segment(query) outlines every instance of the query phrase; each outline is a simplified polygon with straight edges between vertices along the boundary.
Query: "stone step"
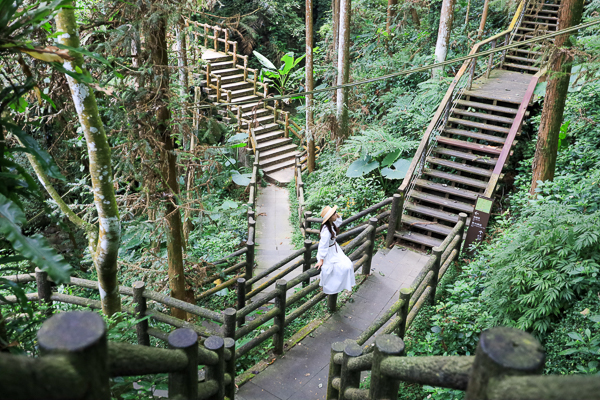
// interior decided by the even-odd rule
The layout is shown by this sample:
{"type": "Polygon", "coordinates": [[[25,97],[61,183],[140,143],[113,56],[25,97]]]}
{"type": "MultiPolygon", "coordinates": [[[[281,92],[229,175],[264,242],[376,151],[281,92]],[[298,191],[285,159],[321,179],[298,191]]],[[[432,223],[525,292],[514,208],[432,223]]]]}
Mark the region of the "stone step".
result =
{"type": "Polygon", "coordinates": [[[258,143],[256,149],[259,150],[262,154],[262,151],[267,150],[269,150],[284,146],[291,144],[292,140],[291,138],[280,138],[272,140],[266,142],[258,143]]]}
{"type": "Polygon", "coordinates": [[[267,174],[281,170],[289,167],[294,166],[296,160],[292,159],[290,160],[281,162],[262,169],[265,174],[267,174]]]}
{"type": "Polygon", "coordinates": [[[260,168],[264,170],[264,168],[290,160],[295,160],[295,156],[300,153],[297,151],[288,152],[272,157],[265,157],[261,152],[259,163],[260,168]]]}
{"type": "Polygon", "coordinates": [[[268,141],[283,137],[283,131],[271,131],[273,132],[269,132],[259,135],[255,136],[257,144],[258,143],[266,142],[268,141]]]}

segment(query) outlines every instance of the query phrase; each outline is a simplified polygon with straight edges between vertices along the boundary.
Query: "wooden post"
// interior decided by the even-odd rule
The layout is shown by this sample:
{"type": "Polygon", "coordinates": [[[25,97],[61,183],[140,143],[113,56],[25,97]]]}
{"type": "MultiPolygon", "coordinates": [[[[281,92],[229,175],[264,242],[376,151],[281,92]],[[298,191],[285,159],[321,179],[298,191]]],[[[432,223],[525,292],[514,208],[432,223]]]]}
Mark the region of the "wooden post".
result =
{"type": "Polygon", "coordinates": [[[545,354],[541,344],[532,335],[514,328],[504,327],[495,327],[483,332],[480,337],[471,371],[465,396],[465,400],[488,400],[488,384],[493,381],[498,381],[507,376],[542,375],[545,358],[545,354]]]}
{"type": "Polygon", "coordinates": [[[225,396],[231,400],[235,400],[236,387],[235,383],[236,369],[235,344],[235,340],[231,338],[224,338],[224,344],[225,350],[229,351],[231,355],[230,359],[226,361],[225,366],[225,372],[230,375],[231,379],[231,383],[226,387],[225,392],[225,396]]]}
{"type": "MultiPolygon", "coordinates": [[[[309,271],[311,267],[312,251],[311,249],[310,249],[312,245],[312,241],[308,240],[304,240],[304,245],[305,249],[304,254],[303,273],[309,271]]],[[[304,282],[303,283],[303,287],[304,287],[308,286],[310,278],[304,282]]]]}
{"type": "Polygon", "coordinates": [[[227,98],[227,104],[228,102],[227,109],[229,111],[231,111],[232,94],[231,90],[227,90],[226,92],[227,98]]]}
{"type": "Polygon", "coordinates": [[[405,301],[402,306],[398,312],[398,317],[404,319],[398,326],[396,333],[399,338],[403,339],[406,333],[406,327],[407,319],[409,312],[409,307],[410,299],[415,290],[411,288],[401,288],[399,298],[405,301]]]}
{"type": "Polygon", "coordinates": [[[35,270],[35,274],[37,287],[38,297],[39,304],[43,304],[50,305],[52,304],[51,295],[52,297],[52,291],[50,283],[48,280],[48,273],[36,267],[35,270]]]}
{"type": "Polygon", "coordinates": [[[222,76],[218,75],[216,77],[217,82],[216,83],[217,90],[216,88],[216,97],[217,103],[219,103],[221,99],[221,77],[222,76]]]}
{"type": "Polygon", "coordinates": [[[284,136],[285,138],[289,138],[289,112],[285,112],[285,119],[284,136]]]}
{"type": "MultiPolygon", "coordinates": [[[[246,290],[245,286],[246,278],[237,278],[237,301],[236,305],[237,311],[245,307],[245,302],[246,290]]],[[[237,324],[238,328],[244,325],[245,321],[245,317],[241,317],[237,319],[237,324]]]]}
{"type": "Polygon", "coordinates": [[[237,60],[238,56],[237,51],[237,41],[234,41],[233,44],[233,55],[232,53],[233,59],[233,67],[235,68],[237,65],[237,60]]]}
{"type": "Polygon", "coordinates": [[[204,25],[204,47],[207,48],[208,46],[208,26],[204,25]]]}
{"type": "Polygon", "coordinates": [[[369,394],[369,399],[394,399],[398,398],[399,381],[382,376],[380,369],[381,364],[384,359],[391,356],[400,356],[404,351],[405,346],[402,339],[393,335],[381,335],[376,337],[371,372],[371,380],[369,394]]]}
{"type": "Polygon", "coordinates": [[[401,208],[401,204],[403,196],[397,193],[393,195],[391,207],[386,238],[386,247],[390,247],[394,242],[394,235],[396,230],[398,217],[402,212],[401,208]]]}
{"type": "Polygon", "coordinates": [[[60,354],[67,356],[72,367],[81,374],[82,380],[81,384],[86,386],[85,395],[78,399],[87,400],[111,400],[109,381],[108,355],[106,333],[106,327],[102,318],[99,314],[92,312],[84,312],[76,311],[56,314],[44,322],[37,335],[39,347],[42,356],[60,354]]]}
{"type": "Polygon", "coordinates": [[[245,56],[244,61],[244,82],[246,82],[248,78],[248,68],[247,66],[248,62],[248,58],[249,57],[245,56]]]}
{"type": "Polygon", "coordinates": [[[339,391],[333,387],[332,383],[334,378],[340,377],[341,371],[341,365],[334,363],[334,357],[338,354],[343,352],[345,347],[346,347],[346,343],[342,342],[336,342],[331,345],[331,351],[329,367],[328,381],[326,397],[327,400],[337,400],[339,397],[339,391]]]}
{"type": "Polygon", "coordinates": [[[221,312],[224,321],[222,327],[222,336],[225,338],[229,337],[230,338],[235,338],[235,330],[237,317],[237,313],[236,309],[232,308],[227,308],[221,312]]]}
{"type": "Polygon", "coordinates": [[[330,313],[334,313],[337,309],[337,299],[338,295],[337,293],[335,294],[331,294],[327,296],[327,304],[328,310],[330,313]]]}
{"type": "MultiPolygon", "coordinates": [[[[224,42],[225,51],[226,55],[229,51],[229,34],[228,30],[225,30],[225,36],[224,34],[225,44],[224,42]]],[[[234,66],[235,68],[235,64],[234,62],[234,66]]]]}
{"type": "Polygon", "coordinates": [[[347,340],[344,350],[340,374],[340,380],[339,399],[345,399],[345,391],[349,388],[358,388],[360,384],[360,370],[353,371],[348,368],[348,364],[351,359],[362,355],[362,348],[353,340],[347,340]]]}
{"type": "Polygon", "coordinates": [[[172,332],[168,337],[169,348],[174,349],[178,349],[184,352],[187,357],[188,362],[187,367],[183,370],[169,373],[168,388],[169,398],[176,398],[181,395],[181,398],[194,399],[198,397],[198,334],[191,329],[187,328],[181,328],[172,332]]]}
{"type": "Polygon", "coordinates": [[[136,331],[138,343],[139,345],[150,346],[150,339],[148,333],[148,320],[144,318],[147,310],[147,306],[146,299],[143,295],[145,288],[145,283],[142,281],[136,281],[133,285],[133,302],[135,305],[134,312],[135,310],[135,317],[142,320],[136,324],[136,331]]]}
{"type": "Polygon", "coordinates": [[[276,290],[279,292],[277,297],[275,297],[275,302],[274,307],[280,309],[280,313],[274,317],[274,325],[279,327],[278,331],[273,337],[273,345],[275,354],[283,354],[284,342],[285,318],[286,299],[287,287],[287,283],[285,279],[279,279],[276,283],[276,290]]]}
{"type": "Polygon", "coordinates": [[[213,31],[214,37],[213,36],[214,44],[214,50],[217,51],[218,51],[218,32],[217,27],[213,27],[213,31]]]}
{"type": "Polygon", "coordinates": [[[375,245],[376,234],[376,230],[378,222],[378,219],[373,217],[369,219],[369,226],[372,227],[372,230],[368,236],[368,240],[372,241],[367,251],[367,255],[368,257],[362,267],[362,274],[366,276],[370,274],[371,269],[371,265],[374,253],[375,245]]]}
{"type": "Polygon", "coordinates": [[[471,65],[470,72],[467,85],[467,90],[471,90],[472,84],[474,78],[475,70],[477,62],[477,58],[476,57],[472,59],[471,60],[471,65]]]}
{"type": "MultiPolygon", "coordinates": [[[[499,68],[502,68],[505,60],[507,50],[503,50],[501,60],[499,68]]],[[[506,33],[508,34],[505,34],[504,46],[507,46],[509,43],[510,33],[506,33]]]]}
{"type": "MultiPolygon", "coordinates": [[[[306,211],[304,212],[305,226],[305,231],[307,231],[309,229],[311,229],[311,222],[307,220],[312,217],[312,212],[310,211],[306,211]]],[[[307,233],[308,236],[308,231],[307,233]]]]}
{"type": "Polygon", "coordinates": [[[206,373],[206,380],[213,380],[217,382],[218,388],[218,393],[211,399],[216,399],[220,400],[224,399],[225,392],[224,377],[225,370],[224,349],[224,339],[217,336],[211,336],[205,340],[204,345],[207,350],[214,351],[218,357],[218,361],[216,365],[207,366],[205,367],[206,373]]]}
{"type": "Polygon", "coordinates": [[[459,213],[459,220],[464,222],[463,223],[463,227],[458,233],[460,239],[459,240],[456,248],[458,249],[457,259],[458,261],[458,255],[460,255],[463,243],[464,238],[464,234],[467,226],[467,214],[465,213],[459,213]]]}
{"type": "MultiPolygon", "coordinates": [[[[494,53],[493,53],[489,55],[488,65],[485,76],[487,80],[488,79],[492,68],[494,53]]],[[[495,49],[496,45],[496,40],[493,40],[491,43],[491,48],[492,50],[495,49]]]]}
{"type": "Polygon", "coordinates": [[[432,249],[433,257],[435,257],[435,260],[432,266],[431,270],[433,271],[433,275],[430,283],[431,289],[429,297],[429,301],[431,305],[435,305],[435,299],[436,291],[438,283],[438,278],[439,272],[441,265],[441,258],[443,251],[440,247],[433,247],[432,249]]]}
{"type": "Polygon", "coordinates": [[[210,78],[211,72],[212,67],[210,63],[207,63],[206,66],[206,73],[207,83],[207,87],[210,91],[210,86],[212,82],[211,81],[211,76],[210,78]]]}
{"type": "MultiPolygon", "coordinates": [[[[250,280],[253,276],[253,271],[255,255],[255,246],[254,241],[249,238],[246,244],[247,249],[246,256],[246,260],[245,277],[246,281],[250,280]]],[[[252,284],[246,283],[246,291],[248,292],[252,291],[252,284]]]]}

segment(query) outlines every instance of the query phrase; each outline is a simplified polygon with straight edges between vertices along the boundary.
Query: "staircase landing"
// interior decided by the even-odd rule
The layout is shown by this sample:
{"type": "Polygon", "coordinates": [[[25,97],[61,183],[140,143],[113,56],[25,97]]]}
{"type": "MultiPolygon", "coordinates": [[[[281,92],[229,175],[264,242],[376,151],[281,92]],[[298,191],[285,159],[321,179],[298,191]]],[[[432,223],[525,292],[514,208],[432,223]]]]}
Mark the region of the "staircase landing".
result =
{"type": "Polygon", "coordinates": [[[471,90],[469,92],[473,97],[488,98],[504,102],[517,104],[521,103],[532,77],[531,75],[518,72],[497,69],[491,71],[489,78],[481,78],[473,82],[471,90]]]}

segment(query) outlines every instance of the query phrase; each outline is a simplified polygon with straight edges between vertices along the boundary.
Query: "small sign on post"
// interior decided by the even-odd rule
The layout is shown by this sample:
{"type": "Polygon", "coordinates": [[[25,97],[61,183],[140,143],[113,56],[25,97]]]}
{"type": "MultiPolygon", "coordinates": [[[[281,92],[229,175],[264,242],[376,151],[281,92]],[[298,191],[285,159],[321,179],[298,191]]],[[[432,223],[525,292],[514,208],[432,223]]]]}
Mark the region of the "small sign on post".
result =
{"type": "Polygon", "coordinates": [[[475,242],[479,243],[483,240],[488,223],[493,202],[491,198],[479,196],[477,200],[473,214],[471,218],[463,248],[468,252],[471,244],[475,242]]]}

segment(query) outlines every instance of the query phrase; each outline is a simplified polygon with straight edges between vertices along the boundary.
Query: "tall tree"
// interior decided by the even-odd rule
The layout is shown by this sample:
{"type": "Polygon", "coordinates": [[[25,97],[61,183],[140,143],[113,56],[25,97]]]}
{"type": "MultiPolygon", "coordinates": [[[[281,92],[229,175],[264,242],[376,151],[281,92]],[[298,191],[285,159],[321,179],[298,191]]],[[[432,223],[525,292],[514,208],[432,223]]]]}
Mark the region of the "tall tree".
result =
{"type": "MultiPolygon", "coordinates": [[[[455,0],[443,0],[442,3],[438,33],[435,51],[436,62],[439,63],[445,61],[447,55],[454,14],[454,8],[455,0]]],[[[439,67],[434,69],[433,70],[433,77],[440,77],[443,71],[443,68],[439,67]]]]}
{"type": "Polygon", "coordinates": [[[482,15],[478,32],[477,38],[481,40],[483,33],[487,18],[489,7],[489,0],[485,0],[482,15]]]}
{"type": "MultiPolygon", "coordinates": [[[[99,113],[93,89],[69,75],[66,75],[80,123],[86,139],[89,159],[89,168],[94,195],[94,201],[98,215],[99,226],[96,243],[92,245],[93,259],[98,276],[99,289],[103,312],[109,316],[121,310],[121,302],[118,288],[117,269],[117,259],[120,242],[121,225],[113,185],[113,175],[111,165],[111,151],[99,113]]],[[[62,8],[56,16],[56,29],[61,33],[58,37],[59,43],[74,48],[79,48],[80,44],[77,26],[73,8],[62,8]]],[[[74,73],[77,71],[86,74],[82,54],[75,52],[70,52],[74,60],[64,62],[64,68],[74,73]]]]}
{"type": "MultiPolygon", "coordinates": [[[[567,48],[571,46],[570,34],[564,34],[556,37],[555,42],[555,50],[551,57],[548,69],[549,76],[541,119],[533,165],[533,174],[530,192],[534,196],[538,181],[553,180],[555,172],[559,136],[568,89],[572,65],[573,57],[567,48]]],[[[584,0],[563,0],[560,6],[558,30],[565,29],[580,23],[583,11],[584,0]]]]}
{"type": "MultiPolygon", "coordinates": [[[[340,0],[339,29],[338,56],[338,74],[337,85],[342,85],[348,83],[349,79],[349,73],[350,55],[349,55],[351,4],[351,0],[340,0]]],[[[349,92],[348,88],[341,88],[337,90],[337,110],[338,142],[349,136],[348,94],[349,92]]]]}
{"type": "MultiPolygon", "coordinates": [[[[306,0],[306,58],[305,62],[306,86],[306,91],[310,92],[314,89],[313,66],[313,0],[306,0]]],[[[306,123],[305,132],[307,143],[307,165],[309,173],[313,172],[315,167],[315,152],[313,110],[313,94],[306,95],[306,123]]]]}
{"type": "MultiPolygon", "coordinates": [[[[168,103],[169,85],[168,51],[166,30],[167,26],[167,15],[158,2],[154,2],[151,12],[155,13],[144,30],[146,34],[146,41],[154,70],[153,90],[156,90],[155,104],[156,132],[161,143],[160,156],[160,167],[163,187],[166,199],[165,210],[167,250],[168,256],[168,277],[171,296],[177,299],[185,300],[185,281],[183,263],[183,256],[182,223],[180,210],[178,206],[179,189],[178,178],[178,170],[176,164],[175,141],[170,128],[170,118],[171,114],[168,103]]],[[[182,319],[186,319],[186,313],[180,309],[172,308],[172,315],[182,319]]]]}
{"type": "Polygon", "coordinates": [[[387,13],[386,26],[386,30],[389,35],[390,31],[391,25],[396,14],[396,9],[398,2],[398,0],[388,0],[387,13]]]}

